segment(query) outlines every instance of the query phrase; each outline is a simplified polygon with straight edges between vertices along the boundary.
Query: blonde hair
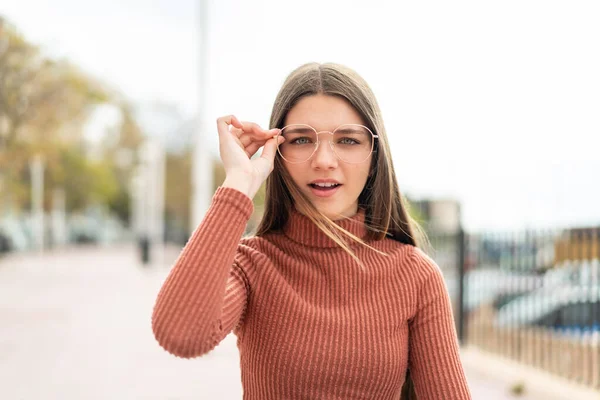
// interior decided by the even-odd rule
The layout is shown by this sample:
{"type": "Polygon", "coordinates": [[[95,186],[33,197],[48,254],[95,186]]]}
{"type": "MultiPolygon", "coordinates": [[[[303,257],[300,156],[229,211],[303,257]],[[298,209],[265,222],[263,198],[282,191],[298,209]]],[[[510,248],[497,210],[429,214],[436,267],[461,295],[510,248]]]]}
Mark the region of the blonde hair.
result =
{"type": "MultiPolygon", "coordinates": [[[[368,127],[377,137],[371,162],[371,170],[365,186],[358,199],[359,207],[365,209],[365,222],[367,229],[367,240],[380,240],[386,237],[411,245],[418,246],[418,241],[413,232],[417,231],[423,239],[424,235],[418,224],[407,213],[408,203],[400,192],[392,162],[387,136],[379,107],[373,92],[365,81],[354,71],[342,65],[331,63],[308,63],[297,68],[286,79],[275,100],[270,119],[270,128],[282,128],[288,113],[302,97],[321,94],[341,97],[350,103],[360,114],[368,127]]],[[[264,215],[257,229],[256,236],[283,229],[294,206],[320,228],[324,233],[338,244],[362,265],[348,244],[347,238],[373,249],[361,239],[342,228],[318,210],[296,185],[285,168],[281,157],[276,155],[274,169],[266,181],[266,189],[264,215]]]]}

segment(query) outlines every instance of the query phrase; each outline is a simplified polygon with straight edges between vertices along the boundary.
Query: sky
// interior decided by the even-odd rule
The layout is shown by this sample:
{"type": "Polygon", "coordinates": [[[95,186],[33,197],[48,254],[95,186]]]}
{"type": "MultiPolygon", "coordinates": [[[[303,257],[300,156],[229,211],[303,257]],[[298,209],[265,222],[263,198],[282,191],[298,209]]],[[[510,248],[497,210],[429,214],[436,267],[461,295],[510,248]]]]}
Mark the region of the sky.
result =
{"type": "Polygon", "coordinates": [[[135,104],[156,101],[172,104],[186,117],[202,116],[198,131],[207,136],[207,146],[217,153],[217,136],[213,121],[226,113],[267,126],[274,97],[289,72],[306,61],[337,62],[353,68],[365,78],[376,95],[383,114],[401,191],[414,198],[455,198],[461,202],[463,222],[470,230],[600,224],[600,73],[600,4],[596,1],[422,1],[418,2],[360,1],[207,0],[205,41],[200,41],[200,0],[107,0],[100,2],[65,0],[3,0],[0,10],[24,35],[54,57],[65,57],[127,95],[135,104]],[[205,67],[204,80],[199,73],[201,61],[205,67]]]}

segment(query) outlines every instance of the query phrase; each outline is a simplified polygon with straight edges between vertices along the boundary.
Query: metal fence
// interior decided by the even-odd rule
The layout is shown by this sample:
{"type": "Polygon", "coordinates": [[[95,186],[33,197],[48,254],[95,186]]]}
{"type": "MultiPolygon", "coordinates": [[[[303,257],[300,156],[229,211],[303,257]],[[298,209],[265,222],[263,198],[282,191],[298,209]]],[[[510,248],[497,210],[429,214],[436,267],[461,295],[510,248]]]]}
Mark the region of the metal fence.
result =
{"type": "Polygon", "coordinates": [[[457,330],[461,342],[516,360],[596,389],[600,389],[600,227],[574,229],[501,233],[466,234],[461,231],[451,234],[429,232],[431,247],[427,251],[442,268],[453,303],[457,330]]]}

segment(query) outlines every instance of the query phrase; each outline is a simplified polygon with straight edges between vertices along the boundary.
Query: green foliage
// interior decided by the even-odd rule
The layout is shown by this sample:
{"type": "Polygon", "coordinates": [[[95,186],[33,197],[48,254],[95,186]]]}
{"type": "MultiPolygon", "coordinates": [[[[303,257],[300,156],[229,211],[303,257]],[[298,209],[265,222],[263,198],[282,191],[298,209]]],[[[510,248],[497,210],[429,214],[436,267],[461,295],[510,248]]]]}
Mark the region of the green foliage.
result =
{"type": "Polygon", "coordinates": [[[104,159],[106,164],[111,168],[117,187],[117,192],[115,196],[106,199],[109,210],[113,212],[120,218],[123,223],[129,223],[130,219],[130,197],[129,188],[134,169],[138,162],[137,152],[144,139],[143,133],[141,131],[135,120],[130,106],[123,103],[118,106],[122,117],[121,123],[117,130],[111,134],[107,134],[104,139],[104,159]]]}
{"type": "Polygon", "coordinates": [[[188,232],[191,230],[189,226],[191,216],[190,216],[192,192],[192,152],[189,150],[181,154],[168,154],[166,159],[165,184],[165,204],[166,212],[169,217],[167,223],[183,227],[188,232]]]}
{"type": "Polygon", "coordinates": [[[105,86],[66,61],[50,59],[36,46],[28,42],[24,36],[0,17],[0,182],[2,189],[0,196],[0,206],[22,209],[30,207],[30,178],[29,163],[35,155],[40,156],[44,162],[45,174],[45,195],[44,204],[47,211],[51,208],[51,194],[54,188],[65,189],[67,211],[80,210],[93,203],[106,203],[123,218],[127,219],[129,211],[128,188],[133,163],[118,165],[116,154],[118,148],[128,149],[134,155],[143,137],[132,116],[130,107],[105,86]],[[92,159],[88,158],[83,147],[83,127],[96,106],[103,103],[111,103],[120,108],[123,117],[123,121],[113,145],[106,144],[101,157],[92,159]]]}
{"type": "Polygon", "coordinates": [[[129,192],[126,187],[119,186],[116,196],[109,200],[107,204],[110,211],[114,212],[121,221],[127,225],[130,221],[130,212],[131,208],[130,203],[130,197],[129,192]]]}
{"type": "Polygon", "coordinates": [[[99,161],[92,161],[87,158],[79,151],[71,147],[63,147],[61,154],[61,161],[55,169],[50,170],[47,177],[47,181],[51,186],[64,188],[66,195],[67,210],[72,211],[84,209],[87,205],[97,203],[109,203],[115,200],[119,195],[119,189],[114,170],[108,162],[103,160],[99,161]]]}
{"type": "Polygon", "coordinates": [[[407,211],[410,217],[419,225],[425,228],[428,222],[424,215],[414,201],[413,201],[407,196],[405,196],[404,204],[407,206],[407,211]]]}

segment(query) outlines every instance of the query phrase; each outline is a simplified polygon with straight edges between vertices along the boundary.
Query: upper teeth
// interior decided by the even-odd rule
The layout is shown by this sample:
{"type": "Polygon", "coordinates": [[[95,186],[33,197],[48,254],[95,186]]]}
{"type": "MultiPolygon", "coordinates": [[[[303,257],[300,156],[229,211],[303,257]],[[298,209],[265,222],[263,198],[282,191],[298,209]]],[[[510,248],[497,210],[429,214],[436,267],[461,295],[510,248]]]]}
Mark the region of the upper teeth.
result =
{"type": "Polygon", "coordinates": [[[338,185],[337,183],[315,183],[316,186],[325,187],[330,187],[338,185]]]}

